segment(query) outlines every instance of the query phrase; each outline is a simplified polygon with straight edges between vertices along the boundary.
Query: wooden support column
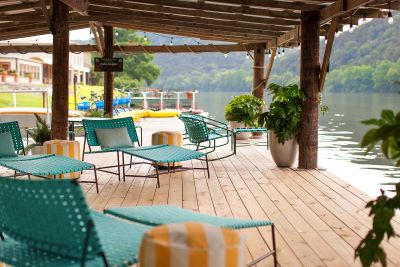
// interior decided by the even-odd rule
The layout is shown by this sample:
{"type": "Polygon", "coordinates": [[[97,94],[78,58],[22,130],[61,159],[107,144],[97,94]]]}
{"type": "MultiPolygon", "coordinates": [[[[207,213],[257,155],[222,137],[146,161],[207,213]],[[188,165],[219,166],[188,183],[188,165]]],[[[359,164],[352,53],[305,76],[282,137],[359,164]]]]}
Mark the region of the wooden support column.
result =
{"type": "Polygon", "coordinates": [[[252,94],[257,97],[263,99],[264,97],[265,79],[264,81],[265,49],[266,46],[263,42],[262,44],[258,44],[255,46],[254,53],[253,74],[253,89],[252,94]]]}
{"type": "Polygon", "coordinates": [[[67,139],[68,119],[69,91],[68,87],[69,69],[69,24],[68,17],[69,13],[68,6],[58,0],[52,0],[52,23],[54,31],[53,36],[53,62],[52,83],[53,87],[52,102],[52,109],[51,132],[52,139],[60,139],[64,140],[67,139]]]}
{"type": "Polygon", "coordinates": [[[319,22],[320,18],[319,11],[303,11],[301,14],[301,55],[300,86],[305,93],[306,99],[302,105],[299,141],[299,168],[306,169],[310,169],[317,168],[318,152],[318,118],[319,96],[319,79],[320,75],[319,54],[319,22]]]}
{"type": "MultiPolygon", "coordinates": [[[[104,102],[105,114],[111,117],[113,116],[113,102],[114,80],[114,73],[112,72],[104,72],[104,102]]],[[[113,27],[109,26],[104,26],[104,57],[107,58],[113,58],[113,42],[114,40],[113,27]]]]}

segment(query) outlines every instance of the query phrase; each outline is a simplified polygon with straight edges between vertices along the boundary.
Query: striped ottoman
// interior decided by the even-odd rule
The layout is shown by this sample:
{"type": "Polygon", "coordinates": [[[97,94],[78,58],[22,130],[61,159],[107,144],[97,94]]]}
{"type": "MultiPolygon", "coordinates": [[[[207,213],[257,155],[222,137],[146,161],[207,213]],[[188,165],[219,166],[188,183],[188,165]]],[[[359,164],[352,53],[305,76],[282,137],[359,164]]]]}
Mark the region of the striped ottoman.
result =
{"type": "Polygon", "coordinates": [[[148,231],[143,237],[140,252],[140,267],[154,267],[158,266],[169,267],[244,267],[244,241],[238,232],[230,229],[221,228],[208,224],[191,222],[193,223],[185,223],[164,225],[156,227],[148,231]]]}
{"type": "MultiPolygon", "coordinates": [[[[46,141],[43,145],[43,149],[44,153],[49,154],[53,154],[63,156],[65,156],[73,159],[80,160],[80,144],[78,141],[66,140],[49,140],[51,141],[46,141]]],[[[64,178],[75,179],[80,178],[80,172],[74,172],[72,173],[62,174],[61,173],[60,178],[64,178]]]]}
{"type": "MultiPolygon", "coordinates": [[[[168,144],[169,145],[182,146],[182,142],[183,138],[182,137],[182,133],[178,132],[168,131],[160,131],[152,134],[152,145],[168,144]]],[[[164,167],[164,168],[168,167],[167,163],[158,163],[159,167],[164,167]]],[[[181,162],[176,162],[174,167],[179,167],[183,166],[181,162]]],[[[174,164],[172,163],[168,163],[171,168],[174,164]]]]}

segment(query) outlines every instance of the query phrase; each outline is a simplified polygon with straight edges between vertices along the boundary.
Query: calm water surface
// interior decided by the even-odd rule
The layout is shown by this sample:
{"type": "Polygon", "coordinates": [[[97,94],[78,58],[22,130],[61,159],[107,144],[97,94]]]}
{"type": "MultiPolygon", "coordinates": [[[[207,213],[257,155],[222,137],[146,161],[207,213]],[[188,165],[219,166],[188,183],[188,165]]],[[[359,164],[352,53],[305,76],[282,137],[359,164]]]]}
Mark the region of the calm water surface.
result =
{"type": "MultiPolygon", "coordinates": [[[[359,122],[371,118],[377,118],[380,114],[382,109],[392,109],[396,112],[400,110],[400,94],[362,94],[340,93],[324,93],[323,98],[323,102],[329,106],[329,112],[323,115],[321,113],[319,123],[319,162],[330,170],[335,172],[342,177],[349,176],[350,182],[363,189],[368,193],[375,195],[380,187],[388,188],[379,184],[398,180],[394,178],[400,178],[400,169],[394,167],[392,163],[383,157],[378,149],[372,153],[366,155],[359,145],[362,138],[365,133],[369,128],[359,122]]],[[[243,94],[243,92],[201,92],[198,96],[199,106],[220,120],[224,120],[223,114],[225,105],[229,102],[233,95],[243,94]]],[[[267,104],[270,102],[270,98],[266,97],[267,104]]]]}

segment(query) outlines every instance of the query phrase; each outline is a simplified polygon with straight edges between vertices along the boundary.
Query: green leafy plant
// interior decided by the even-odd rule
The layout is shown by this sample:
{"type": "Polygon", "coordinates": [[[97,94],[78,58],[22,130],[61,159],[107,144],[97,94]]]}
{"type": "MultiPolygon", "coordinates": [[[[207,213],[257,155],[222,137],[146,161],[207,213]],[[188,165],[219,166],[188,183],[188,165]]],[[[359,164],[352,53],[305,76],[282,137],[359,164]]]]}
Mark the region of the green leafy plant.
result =
{"type": "Polygon", "coordinates": [[[258,118],[261,109],[265,107],[265,102],[259,98],[249,94],[242,95],[236,96],[226,105],[225,110],[225,120],[230,121],[243,122],[247,126],[257,126],[258,118]]]}
{"type": "Polygon", "coordinates": [[[31,131],[29,131],[29,136],[33,139],[35,143],[27,147],[27,149],[31,148],[34,146],[39,146],[43,145],[44,142],[51,140],[51,133],[49,125],[46,123],[45,119],[41,118],[38,114],[34,113],[34,115],[36,118],[36,128],[35,128],[31,131]]]}
{"type": "Polygon", "coordinates": [[[85,117],[95,117],[104,118],[108,118],[109,116],[108,114],[104,114],[104,110],[99,110],[91,109],[93,110],[89,110],[85,112],[85,117]]]}
{"type": "MultiPolygon", "coordinates": [[[[373,221],[372,228],[358,246],[355,251],[355,257],[359,257],[363,266],[370,266],[374,263],[379,262],[385,267],[387,263],[386,253],[381,245],[382,241],[386,236],[388,240],[393,237],[398,237],[391,224],[391,221],[395,215],[395,211],[400,209],[400,182],[395,184],[395,195],[391,197],[386,196],[384,191],[381,189],[381,195],[375,200],[368,202],[366,206],[370,211],[369,216],[373,216],[373,221]]],[[[367,149],[366,153],[373,150],[378,143],[380,143],[380,147],[385,157],[396,162],[396,166],[400,166],[400,111],[396,114],[391,110],[383,110],[380,119],[371,119],[361,122],[367,125],[374,125],[379,127],[371,129],[364,135],[361,146],[367,149]]]]}
{"type": "Polygon", "coordinates": [[[305,98],[304,94],[297,84],[290,84],[285,86],[272,83],[267,87],[272,97],[272,102],[269,107],[269,111],[262,113],[259,117],[259,125],[263,126],[272,131],[277,136],[279,143],[283,143],[293,137],[297,137],[300,129],[299,126],[300,121],[301,105],[305,98]]]}

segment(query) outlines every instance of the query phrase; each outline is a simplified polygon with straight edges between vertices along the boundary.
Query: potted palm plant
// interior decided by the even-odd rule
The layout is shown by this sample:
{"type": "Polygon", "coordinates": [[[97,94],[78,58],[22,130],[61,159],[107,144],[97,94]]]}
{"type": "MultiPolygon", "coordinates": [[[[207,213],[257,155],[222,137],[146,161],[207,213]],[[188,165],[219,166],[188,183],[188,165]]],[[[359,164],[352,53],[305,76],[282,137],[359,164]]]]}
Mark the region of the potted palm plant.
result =
{"type": "MultiPolygon", "coordinates": [[[[225,118],[229,123],[230,128],[232,129],[236,128],[251,127],[258,125],[258,118],[261,109],[265,108],[265,102],[261,99],[249,94],[242,95],[236,96],[225,106],[225,118]]],[[[236,135],[236,139],[248,139],[250,134],[251,133],[241,133],[236,135]]]]}
{"type": "Polygon", "coordinates": [[[26,150],[30,150],[32,154],[42,154],[43,152],[43,146],[44,142],[51,140],[51,135],[50,128],[44,119],[39,116],[38,114],[34,113],[34,117],[35,116],[37,121],[36,124],[36,128],[35,128],[28,132],[29,136],[33,139],[34,143],[29,145],[26,150]]]}
{"type": "Polygon", "coordinates": [[[300,119],[301,105],[305,98],[303,91],[299,88],[297,84],[290,84],[286,86],[284,86],[272,83],[267,87],[272,97],[272,101],[267,112],[262,113],[259,117],[259,125],[265,127],[269,130],[269,138],[271,154],[278,167],[288,167],[292,166],[296,158],[298,150],[297,138],[299,133],[300,127],[299,128],[300,119]]]}

